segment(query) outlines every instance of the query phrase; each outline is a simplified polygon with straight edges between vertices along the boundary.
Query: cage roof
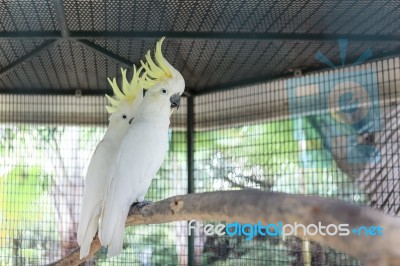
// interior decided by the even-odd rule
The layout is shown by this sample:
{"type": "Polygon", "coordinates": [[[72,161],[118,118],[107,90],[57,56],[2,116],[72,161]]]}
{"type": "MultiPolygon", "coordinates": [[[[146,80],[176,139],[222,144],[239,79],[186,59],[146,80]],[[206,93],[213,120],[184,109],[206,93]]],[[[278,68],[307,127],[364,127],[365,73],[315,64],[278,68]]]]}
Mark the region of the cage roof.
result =
{"type": "Polygon", "coordinates": [[[119,67],[131,67],[133,63],[138,64],[147,50],[152,49],[157,39],[165,35],[164,55],[185,77],[188,93],[201,94],[292,75],[295,70],[300,69],[304,72],[328,68],[315,57],[319,50],[336,65],[354,63],[368,48],[374,53],[370,59],[399,55],[400,49],[400,1],[313,1],[278,1],[252,0],[142,1],[129,0],[109,1],[35,0],[11,1],[0,2],[0,93],[74,94],[77,90],[85,94],[100,94],[112,92],[105,77],[119,76],[119,67]],[[338,39],[348,39],[347,58],[342,62],[343,52],[337,43],[338,39]]]}

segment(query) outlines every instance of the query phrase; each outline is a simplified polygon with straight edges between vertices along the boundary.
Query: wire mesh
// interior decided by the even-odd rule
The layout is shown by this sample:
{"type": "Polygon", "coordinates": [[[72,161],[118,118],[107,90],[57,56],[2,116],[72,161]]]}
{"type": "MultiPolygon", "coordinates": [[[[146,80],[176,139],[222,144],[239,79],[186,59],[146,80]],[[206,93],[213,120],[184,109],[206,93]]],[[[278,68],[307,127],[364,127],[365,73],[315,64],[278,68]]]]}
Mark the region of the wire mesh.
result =
{"type": "MultiPolygon", "coordinates": [[[[103,136],[107,122],[107,115],[105,111],[105,98],[98,96],[63,96],[1,95],[1,131],[0,234],[0,260],[3,265],[43,265],[53,262],[72,251],[77,246],[76,234],[83,191],[84,177],[88,161],[96,146],[103,136]]],[[[179,222],[172,224],[135,227],[127,230],[126,234],[123,254],[115,259],[108,259],[103,251],[98,253],[92,260],[101,265],[119,265],[135,263],[148,265],[166,264],[175,265],[183,258],[187,259],[187,244],[186,223],[179,222]]],[[[171,117],[170,145],[169,152],[163,166],[154,178],[151,188],[145,199],[155,201],[174,195],[187,193],[186,133],[184,125],[186,120],[186,102],[183,98],[180,110],[171,117]]]]}
{"type": "MultiPolygon", "coordinates": [[[[312,69],[326,67],[323,63],[315,60],[315,55],[319,50],[323,51],[328,58],[332,58],[334,64],[340,65],[340,47],[334,42],[298,40],[287,41],[279,40],[254,40],[250,39],[236,40],[211,39],[203,40],[176,40],[167,38],[165,42],[165,56],[175,67],[181,71],[185,79],[187,88],[192,91],[202,93],[203,90],[211,91],[223,87],[229,87],[244,81],[250,81],[256,79],[271,79],[279,76],[292,75],[293,71],[297,69],[308,71],[312,69]]],[[[89,39],[95,44],[132,62],[138,62],[155,41],[149,40],[110,39],[106,40],[98,39],[89,39]]],[[[370,42],[366,43],[349,42],[347,49],[347,62],[354,62],[366,49],[371,48],[374,52],[374,56],[378,57],[388,53],[395,53],[399,48],[398,43],[370,42]]],[[[102,65],[93,65],[100,71],[102,65]]],[[[105,86],[99,81],[100,89],[105,86]]],[[[84,68],[77,66],[78,71],[84,68]]]]}
{"type": "MultiPolygon", "coordinates": [[[[336,198],[360,205],[369,205],[391,215],[398,214],[400,207],[400,186],[398,178],[398,90],[400,58],[391,58],[356,66],[329,70],[308,75],[194,97],[194,192],[240,189],[256,189],[336,198]],[[357,92],[353,98],[348,98],[349,89],[357,92]],[[358,109],[368,112],[359,114],[358,109]]],[[[2,94],[0,98],[1,145],[0,256],[1,263],[19,265],[33,265],[51,263],[76,248],[76,231],[83,188],[83,179],[88,160],[104,132],[107,122],[104,97],[95,96],[14,95],[2,94]]],[[[194,233],[193,255],[195,264],[212,265],[254,264],[259,265],[302,265],[309,262],[313,265],[360,265],[359,261],[344,254],[317,244],[292,238],[284,240],[278,237],[256,237],[249,241],[242,236],[207,236],[198,227],[194,233]]],[[[138,226],[126,229],[123,254],[108,260],[104,249],[88,262],[103,265],[187,265],[189,250],[187,221],[162,225],[138,226]]],[[[145,199],[156,201],[170,196],[188,193],[187,101],[184,97],[181,109],[172,116],[170,136],[170,149],[165,162],[153,181],[145,199]]],[[[215,223],[220,221],[203,221],[215,223]]]]}
{"type": "MultiPolygon", "coordinates": [[[[330,70],[302,76],[195,97],[195,192],[243,189],[254,189],[311,195],[336,198],[359,205],[368,205],[395,216],[399,211],[398,159],[397,139],[399,59],[393,58],[356,66],[330,70]]],[[[235,265],[240,264],[273,265],[316,265],[360,265],[359,261],[341,253],[314,243],[294,239],[285,240],[275,237],[256,237],[248,242],[245,236],[207,236],[200,231],[196,237],[204,239],[200,246],[203,251],[196,254],[198,261],[205,265],[235,265]]]]}
{"type": "MultiPolygon", "coordinates": [[[[213,1],[76,1],[25,0],[21,1],[3,1],[0,5],[0,199],[0,265],[34,265],[51,263],[76,248],[76,231],[83,189],[83,179],[88,160],[104,133],[107,123],[104,97],[79,95],[80,91],[90,94],[101,94],[109,89],[105,77],[119,76],[119,63],[139,62],[147,50],[154,47],[154,37],[167,32],[174,36],[164,42],[165,56],[184,76],[188,90],[194,94],[194,117],[188,117],[187,99],[183,100],[182,108],[172,116],[172,128],[170,132],[170,149],[164,164],[155,177],[145,199],[156,201],[176,194],[185,194],[193,182],[195,192],[241,189],[254,189],[330,197],[383,210],[387,214],[398,215],[400,209],[398,101],[400,59],[395,57],[360,65],[356,60],[370,47],[376,59],[399,54],[399,1],[265,1],[261,0],[213,1]],[[308,71],[321,68],[328,62],[335,69],[223,91],[241,84],[291,75],[299,70],[308,71]],[[194,166],[188,160],[188,121],[195,121],[190,135],[194,137],[194,166]],[[343,49],[331,40],[343,35],[355,41],[347,44],[347,59],[343,60],[343,49]],[[338,65],[356,62],[356,66],[336,69],[338,65]],[[42,95],[11,94],[26,92],[37,93],[42,95]],[[321,50],[330,61],[317,54],[321,50]],[[77,96],[69,95],[77,89],[77,96]],[[59,95],[46,95],[47,91],[59,95]]],[[[360,265],[359,261],[334,250],[294,238],[257,237],[249,241],[241,237],[206,236],[198,227],[194,233],[194,248],[189,243],[187,221],[170,224],[132,227],[126,230],[123,255],[108,260],[103,249],[87,265],[187,265],[193,253],[194,264],[213,265],[360,265]]]]}
{"type": "Polygon", "coordinates": [[[42,31],[54,31],[59,30],[58,22],[57,20],[52,1],[40,0],[38,1],[9,1],[3,2],[0,6],[0,11],[2,15],[0,21],[0,31],[10,32],[23,31],[31,31],[35,32],[42,31]]]}
{"type": "Polygon", "coordinates": [[[108,76],[116,76],[118,71],[113,62],[80,46],[79,42],[73,41],[83,39],[97,44],[101,47],[135,63],[152,47],[150,39],[160,34],[173,35],[174,40],[164,42],[172,56],[166,55],[182,71],[189,89],[198,92],[241,84],[253,80],[263,80],[290,75],[298,68],[307,71],[324,66],[313,59],[319,49],[324,51],[329,58],[339,58],[337,46],[332,42],[332,38],[350,38],[355,42],[349,44],[348,53],[350,61],[368,47],[373,49],[375,58],[399,53],[399,45],[396,38],[399,34],[398,17],[400,4],[396,1],[312,1],[300,2],[291,0],[285,1],[242,0],[234,1],[166,1],[78,1],[74,0],[56,1],[43,0],[37,1],[26,0],[22,1],[4,1],[0,6],[0,43],[1,67],[10,66],[40,42],[29,38],[39,38],[57,40],[62,36],[60,31],[69,32],[71,38],[45,51],[34,60],[30,60],[1,79],[1,90],[31,90],[37,92],[48,90],[60,93],[59,89],[106,90],[108,86],[101,73],[106,71],[108,76]],[[55,6],[60,6],[61,11],[56,12],[55,6]],[[60,19],[66,23],[60,26],[60,19]]]}
{"type": "Polygon", "coordinates": [[[314,1],[300,2],[292,0],[284,1],[266,1],[258,0],[246,1],[242,0],[238,1],[187,1],[183,2],[177,0],[164,2],[152,1],[80,1],[72,0],[63,2],[66,12],[68,27],[72,31],[104,31],[108,32],[117,31],[127,32],[133,29],[144,29],[148,31],[165,32],[169,31],[180,32],[244,32],[263,33],[267,32],[302,33],[330,33],[345,34],[349,33],[358,34],[366,33],[379,35],[392,34],[399,31],[393,22],[398,20],[399,3],[392,1],[345,1],[341,2],[321,1],[314,1]],[[132,12],[139,15],[132,16],[132,12]],[[365,21],[365,17],[372,18],[365,21]]]}

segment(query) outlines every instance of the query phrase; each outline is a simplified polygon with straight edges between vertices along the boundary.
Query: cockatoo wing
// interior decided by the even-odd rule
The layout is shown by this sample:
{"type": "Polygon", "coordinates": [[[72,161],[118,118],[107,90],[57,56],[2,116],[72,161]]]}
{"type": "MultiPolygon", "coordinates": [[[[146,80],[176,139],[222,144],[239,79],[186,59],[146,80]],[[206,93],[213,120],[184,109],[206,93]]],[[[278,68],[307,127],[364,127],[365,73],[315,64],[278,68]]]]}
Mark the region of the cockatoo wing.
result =
{"type": "Polygon", "coordinates": [[[82,258],[88,255],[91,243],[98,229],[98,223],[101,211],[104,194],[109,183],[107,180],[107,173],[109,168],[113,163],[117,149],[116,145],[110,141],[103,139],[98,145],[89,164],[85,181],[85,190],[82,204],[79,224],[77,234],[77,241],[81,248],[80,253],[82,258]]]}
{"type": "Polygon", "coordinates": [[[136,118],[121,144],[116,160],[115,167],[113,166],[111,181],[103,205],[100,222],[99,236],[102,246],[108,246],[108,255],[113,256],[118,255],[122,250],[123,239],[125,228],[125,223],[131,204],[137,200],[143,198],[149,187],[152,179],[162,164],[168,147],[168,123],[149,123],[139,118],[136,118]]]}

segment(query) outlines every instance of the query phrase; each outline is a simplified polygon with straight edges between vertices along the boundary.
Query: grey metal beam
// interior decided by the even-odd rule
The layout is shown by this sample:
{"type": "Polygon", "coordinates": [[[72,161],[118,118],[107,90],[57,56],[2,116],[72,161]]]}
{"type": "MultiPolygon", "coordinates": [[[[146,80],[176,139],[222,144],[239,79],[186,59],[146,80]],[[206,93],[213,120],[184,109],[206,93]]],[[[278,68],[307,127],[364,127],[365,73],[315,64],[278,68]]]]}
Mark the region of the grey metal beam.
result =
{"type": "Polygon", "coordinates": [[[61,31],[61,34],[63,38],[68,38],[69,36],[69,31],[64,8],[62,1],[63,0],[53,0],[54,4],[54,6],[57,17],[58,18],[61,31]]]}
{"type": "Polygon", "coordinates": [[[126,32],[93,32],[75,31],[70,33],[71,38],[89,39],[92,38],[129,39],[157,39],[165,36],[169,39],[188,40],[194,40],[198,39],[205,40],[250,40],[263,41],[261,40],[270,41],[274,40],[285,41],[328,41],[337,42],[338,39],[347,39],[352,42],[393,42],[400,43],[400,37],[396,36],[379,36],[355,34],[348,34],[344,35],[334,34],[310,34],[306,33],[302,34],[286,33],[251,33],[207,32],[126,32]]]}
{"type": "MultiPolygon", "coordinates": [[[[188,181],[187,186],[188,184],[188,191],[187,189],[188,194],[195,193],[194,180],[194,126],[195,128],[194,117],[195,113],[194,108],[194,96],[188,96],[187,101],[187,157],[188,181]]],[[[188,235],[188,265],[195,265],[194,256],[195,258],[194,249],[194,230],[192,230],[190,235],[188,235]]]]}
{"type": "Polygon", "coordinates": [[[244,79],[239,81],[231,82],[203,89],[197,90],[193,90],[191,91],[192,95],[197,96],[224,91],[232,90],[238,88],[238,87],[254,85],[256,84],[268,82],[283,78],[293,77],[293,75],[279,75],[275,76],[265,76],[248,79],[244,79]]]}
{"type": "MultiPolygon", "coordinates": [[[[224,91],[232,90],[244,86],[249,86],[261,83],[275,81],[279,79],[284,79],[293,77],[293,73],[287,74],[271,76],[265,76],[252,78],[248,79],[244,79],[239,81],[226,83],[224,84],[206,88],[198,90],[199,89],[193,88],[189,89],[190,93],[194,96],[198,96],[206,94],[219,92],[224,91]]],[[[362,64],[381,60],[395,57],[400,56],[400,49],[389,52],[383,53],[375,54],[373,58],[367,60],[362,64]]],[[[329,67],[325,66],[320,66],[318,67],[307,68],[307,69],[302,71],[303,74],[306,74],[318,72],[330,69],[329,67]]],[[[338,68],[342,68],[351,66],[351,63],[343,66],[338,66],[338,68]]]]}
{"type": "Polygon", "coordinates": [[[0,69],[0,77],[4,76],[6,74],[14,69],[21,64],[37,56],[38,56],[38,54],[44,50],[48,49],[53,46],[56,42],[57,41],[51,40],[47,41],[46,41],[42,44],[26,54],[19,58],[15,61],[11,63],[2,69],[0,69]]]}
{"type": "Polygon", "coordinates": [[[2,31],[4,32],[0,32],[0,40],[17,39],[19,40],[24,39],[35,40],[33,39],[47,40],[51,40],[63,38],[60,31],[55,31],[35,32],[30,31],[10,32],[6,32],[2,31]]]}
{"type": "Polygon", "coordinates": [[[112,90],[110,89],[54,89],[32,88],[28,89],[24,88],[17,88],[7,89],[1,88],[0,90],[0,94],[18,94],[39,95],[76,95],[78,90],[82,96],[88,95],[89,96],[104,96],[104,94],[112,94],[112,90]]]}
{"type": "MultiPolygon", "coordinates": [[[[75,40],[86,39],[94,39],[98,38],[105,39],[158,39],[165,36],[172,40],[224,40],[269,41],[324,41],[337,42],[338,39],[347,39],[352,42],[364,42],[387,43],[400,43],[400,37],[391,35],[375,35],[353,34],[347,34],[343,35],[337,34],[317,34],[271,33],[254,33],[204,32],[137,32],[133,31],[127,32],[115,32],[97,31],[93,32],[79,31],[68,31],[66,21],[61,28],[62,32],[53,31],[47,32],[0,32],[0,39],[57,39],[59,38],[75,40]]],[[[60,26],[63,19],[61,17],[60,26]]]]}
{"type": "Polygon", "coordinates": [[[188,169],[188,193],[195,193],[194,180],[194,126],[195,125],[194,120],[195,111],[194,110],[194,97],[192,96],[188,96],[187,99],[187,143],[188,155],[187,159],[188,169]]]}
{"type": "Polygon", "coordinates": [[[78,40],[77,43],[78,43],[89,49],[106,57],[123,66],[127,68],[132,68],[134,63],[130,61],[125,58],[118,55],[100,46],[95,44],[92,42],[85,40],[78,40]]]}
{"type": "MultiPolygon", "coordinates": [[[[0,95],[3,94],[18,94],[41,95],[76,95],[78,90],[82,96],[104,96],[104,94],[111,94],[113,93],[111,89],[104,88],[100,89],[54,89],[32,88],[28,88],[30,89],[22,88],[15,88],[9,89],[5,88],[1,88],[0,91],[0,95]]],[[[185,93],[181,96],[184,97],[190,97],[190,95],[191,94],[185,93]]]]}

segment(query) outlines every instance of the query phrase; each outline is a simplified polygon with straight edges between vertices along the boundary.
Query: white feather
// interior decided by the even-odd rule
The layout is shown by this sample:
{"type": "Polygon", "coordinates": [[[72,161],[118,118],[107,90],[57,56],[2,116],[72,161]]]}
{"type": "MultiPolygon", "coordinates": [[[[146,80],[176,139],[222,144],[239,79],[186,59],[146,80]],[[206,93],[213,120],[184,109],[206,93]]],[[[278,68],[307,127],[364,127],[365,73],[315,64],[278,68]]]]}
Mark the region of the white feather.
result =
{"type": "Polygon", "coordinates": [[[112,173],[112,178],[106,198],[103,204],[103,208],[101,216],[101,223],[99,233],[99,237],[102,245],[109,247],[108,255],[113,256],[119,254],[122,250],[123,237],[125,225],[125,221],[131,204],[139,199],[144,197],[151,183],[152,178],[157,172],[163,162],[168,146],[169,111],[166,115],[157,115],[156,117],[147,115],[138,116],[132,124],[123,141],[117,158],[115,167],[112,173]]]}
{"type": "MultiPolygon", "coordinates": [[[[100,220],[99,233],[99,238],[102,245],[108,247],[108,256],[115,256],[122,252],[125,223],[131,204],[139,200],[143,200],[151,183],[152,179],[159,169],[162,164],[168,148],[168,138],[169,118],[171,114],[171,104],[177,105],[185,87],[185,83],[181,74],[175,69],[162,57],[161,50],[161,45],[163,38],[157,45],[156,58],[161,67],[153,65],[142,64],[144,68],[154,74],[154,79],[157,80],[156,73],[162,73],[167,68],[169,72],[169,79],[160,79],[157,84],[147,90],[135,119],[126,134],[116,157],[115,163],[109,171],[109,178],[110,182],[103,202],[100,220]],[[156,72],[151,69],[155,68],[156,72]]],[[[144,78],[143,86],[150,84],[149,79],[144,78]]],[[[145,77],[149,75],[145,73],[145,77]]]]}
{"type": "Polygon", "coordinates": [[[124,136],[129,128],[129,120],[134,117],[143,98],[141,90],[138,96],[132,104],[124,103],[119,108],[117,112],[113,113],[110,117],[110,124],[102,140],[98,145],[89,164],[85,181],[85,188],[81,210],[79,224],[77,234],[77,241],[80,246],[80,258],[86,257],[89,253],[91,243],[97,231],[103,200],[110,182],[109,177],[110,166],[114,166],[114,161],[124,136]],[[126,118],[121,117],[126,114],[126,118]]]}
{"type": "Polygon", "coordinates": [[[103,139],[98,145],[93,155],[87,171],[85,182],[85,188],[83,200],[81,208],[80,218],[77,235],[77,241],[81,248],[80,253],[82,258],[88,254],[90,247],[90,245],[97,231],[99,217],[100,215],[102,202],[107,184],[107,170],[111,166],[118,148],[118,144],[109,136],[119,132],[111,132],[113,131],[110,127],[106,133],[105,137],[103,139]]]}

